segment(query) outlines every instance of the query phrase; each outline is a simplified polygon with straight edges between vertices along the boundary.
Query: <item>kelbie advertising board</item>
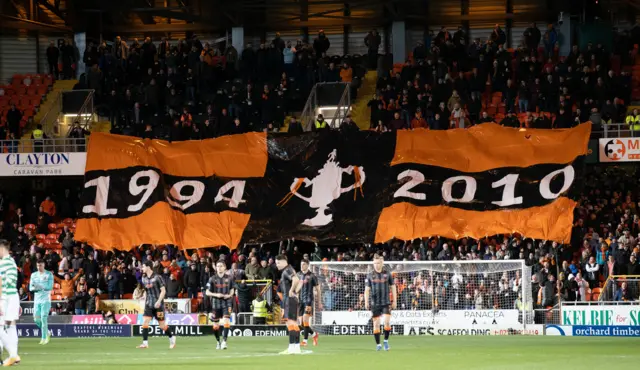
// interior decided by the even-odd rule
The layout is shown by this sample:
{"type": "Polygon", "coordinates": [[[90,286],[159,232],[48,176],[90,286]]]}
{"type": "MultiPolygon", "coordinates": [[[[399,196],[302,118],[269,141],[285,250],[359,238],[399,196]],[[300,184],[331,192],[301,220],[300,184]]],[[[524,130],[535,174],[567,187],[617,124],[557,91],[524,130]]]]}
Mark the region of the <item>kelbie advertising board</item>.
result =
{"type": "MultiPolygon", "coordinates": [[[[392,311],[391,325],[403,325],[423,327],[430,327],[454,329],[464,328],[471,329],[503,329],[520,328],[524,325],[519,321],[519,310],[442,310],[438,311],[426,310],[398,310],[392,311]]],[[[371,311],[324,311],[322,314],[322,325],[367,325],[371,318],[371,311]]]]}
{"type": "Polygon", "coordinates": [[[600,162],[607,162],[611,163],[620,162],[635,162],[640,161],[640,138],[609,138],[605,139],[599,139],[599,158],[600,162]]]}
{"type": "Polygon", "coordinates": [[[85,171],[87,153],[4,153],[0,155],[0,176],[82,176],[85,171]]]}
{"type": "Polygon", "coordinates": [[[561,310],[562,312],[562,325],[569,325],[614,326],[640,326],[640,305],[604,305],[582,306],[575,306],[563,305],[561,310]]]}

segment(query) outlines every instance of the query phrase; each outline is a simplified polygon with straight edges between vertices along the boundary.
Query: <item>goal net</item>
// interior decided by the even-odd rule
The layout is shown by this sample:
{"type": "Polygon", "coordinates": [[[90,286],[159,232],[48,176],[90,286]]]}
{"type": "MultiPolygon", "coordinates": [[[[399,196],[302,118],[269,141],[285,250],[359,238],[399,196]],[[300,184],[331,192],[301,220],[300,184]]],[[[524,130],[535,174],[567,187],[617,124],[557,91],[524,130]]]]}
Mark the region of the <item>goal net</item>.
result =
{"type": "MultiPolygon", "coordinates": [[[[397,291],[397,307],[392,312],[391,322],[393,333],[397,335],[475,335],[516,334],[523,333],[527,324],[533,324],[531,270],[521,260],[501,261],[421,261],[385,262],[384,269],[392,275],[397,291]]],[[[315,304],[312,327],[321,333],[334,335],[372,334],[371,312],[365,309],[364,294],[366,277],[373,269],[373,262],[311,262],[311,270],[317,277],[321,290],[321,296],[315,304]]]]}

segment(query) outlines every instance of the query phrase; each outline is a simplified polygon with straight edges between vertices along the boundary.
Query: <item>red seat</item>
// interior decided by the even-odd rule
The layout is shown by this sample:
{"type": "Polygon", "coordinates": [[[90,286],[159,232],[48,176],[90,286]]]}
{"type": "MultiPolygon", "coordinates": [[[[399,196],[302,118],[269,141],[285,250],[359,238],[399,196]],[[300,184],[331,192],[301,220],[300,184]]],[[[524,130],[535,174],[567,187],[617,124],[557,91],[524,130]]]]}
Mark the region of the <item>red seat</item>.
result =
{"type": "Polygon", "coordinates": [[[48,226],[49,231],[53,234],[57,230],[58,226],[56,223],[50,223],[48,226]]]}
{"type": "Polygon", "coordinates": [[[36,238],[38,242],[42,242],[46,240],[46,235],[44,234],[38,234],[37,233],[36,238]]]}
{"type": "Polygon", "coordinates": [[[26,224],[24,227],[25,230],[33,231],[32,232],[36,230],[36,225],[34,224],[26,224]]]}

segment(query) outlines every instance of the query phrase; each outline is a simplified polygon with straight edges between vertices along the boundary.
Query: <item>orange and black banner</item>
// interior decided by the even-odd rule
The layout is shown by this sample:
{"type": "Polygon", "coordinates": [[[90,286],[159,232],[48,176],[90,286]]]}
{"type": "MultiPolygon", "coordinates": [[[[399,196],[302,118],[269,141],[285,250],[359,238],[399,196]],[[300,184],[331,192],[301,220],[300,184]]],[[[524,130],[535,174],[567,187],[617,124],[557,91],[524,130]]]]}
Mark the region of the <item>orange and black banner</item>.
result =
{"type": "Polygon", "coordinates": [[[359,132],[348,134],[332,131],[299,135],[252,133],[206,140],[172,143],[106,134],[92,134],[88,154],[81,213],[75,237],[102,249],[128,249],[141,244],[174,244],[186,249],[214,246],[236,247],[241,243],[265,243],[291,238],[333,244],[360,242],[383,242],[396,237],[404,240],[437,235],[451,238],[478,237],[517,232],[528,237],[569,242],[577,191],[581,182],[591,125],[586,123],[570,130],[526,130],[507,128],[494,124],[484,124],[470,129],[441,131],[415,130],[392,133],[359,132]]]}

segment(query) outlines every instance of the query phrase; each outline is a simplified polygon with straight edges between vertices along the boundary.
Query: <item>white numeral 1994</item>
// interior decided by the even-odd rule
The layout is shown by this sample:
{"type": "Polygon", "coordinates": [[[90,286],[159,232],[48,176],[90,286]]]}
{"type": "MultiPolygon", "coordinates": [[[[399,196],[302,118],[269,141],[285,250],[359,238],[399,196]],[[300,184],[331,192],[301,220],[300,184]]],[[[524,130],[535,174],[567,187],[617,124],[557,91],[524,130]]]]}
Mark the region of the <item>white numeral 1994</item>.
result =
{"type": "MultiPolygon", "coordinates": [[[[183,180],[172,185],[166,200],[172,206],[182,210],[186,210],[199,202],[203,197],[205,190],[205,186],[201,181],[191,180],[183,180]]],[[[134,196],[142,195],[136,204],[127,206],[127,212],[136,212],[140,211],[156,189],[160,181],[160,175],[154,170],[143,170],[134,174],[129,182],[129,193],[134,196]],[[148,180],[140,184],[144,178],[148,180]]],[[[84,206],[82,210],[85,214],[95,213],[99,216],[108,216],[117,214],[118,210],[107,206],[107,202],[110,185],[110,176],[102,176],[85,183],[84,188],[96,187],[96,196],[94,204],[84,206]]],[[[241,204],[247,202],[243,199],[246,180],[233,180],[228,182],[220,188],[214,200],[214,204],[222,201],[227,202],[230,208],[236,208],[241,204]],[[230,196],[226,195],[231,192],[230,196]]]]}

